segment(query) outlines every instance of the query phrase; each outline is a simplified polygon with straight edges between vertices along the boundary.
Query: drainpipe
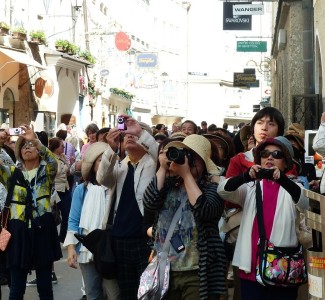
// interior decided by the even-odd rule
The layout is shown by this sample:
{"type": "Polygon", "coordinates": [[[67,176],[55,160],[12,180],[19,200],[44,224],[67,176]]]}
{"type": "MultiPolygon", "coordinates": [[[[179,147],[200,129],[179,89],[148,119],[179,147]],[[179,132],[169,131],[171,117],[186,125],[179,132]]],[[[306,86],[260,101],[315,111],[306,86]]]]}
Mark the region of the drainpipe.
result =
{"type": "Polygon", "coordinates": [[[315,94],[314,71],[314,52],[313,29],[313,23],[314,21],[312,0],[302,0],[302,8],[303,28],[303,32],[302,30],[303,36],[302,42],[303,50],[303,60],[304,82],[304,94],[315,94]]]}

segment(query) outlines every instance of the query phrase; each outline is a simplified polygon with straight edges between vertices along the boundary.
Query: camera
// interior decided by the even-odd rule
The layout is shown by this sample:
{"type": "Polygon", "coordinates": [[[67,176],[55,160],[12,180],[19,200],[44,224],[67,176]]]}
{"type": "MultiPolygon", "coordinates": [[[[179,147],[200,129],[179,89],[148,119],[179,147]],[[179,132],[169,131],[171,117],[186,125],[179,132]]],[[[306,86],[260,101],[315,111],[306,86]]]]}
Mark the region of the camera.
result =
{"type": "Polygon", "coordinates": [[[12,136],[17,136],[21,134],[22,133],[22,129],[20,128],[9,128],[9,134],[12,136]]]}
{"type": "Polygon", "coordinates": [[[185,156],[187,157],[189,161],[189,165],[192,165],[193,163],[192,157],[190,154],[190,152],[185,149],[181,148],[172,147],[168,148],[166,155],[168,160],[176,163],[181,165],[185,163],[185,156]]]}
{"type": "Polygon", "coordinates": [[[273,180],[273,177],[274,169],[267,169],[263,168],[259,170],[256,174],[256,178],[259,179],[269,179],[273,180]]]}
{"type": "Polygon", "coordinates": [[[117,128],[122,131],[126,130],[125,122],[125,118],[123,116],[119,116],[117,119],[117,124],[118,122],[117,128]]]}

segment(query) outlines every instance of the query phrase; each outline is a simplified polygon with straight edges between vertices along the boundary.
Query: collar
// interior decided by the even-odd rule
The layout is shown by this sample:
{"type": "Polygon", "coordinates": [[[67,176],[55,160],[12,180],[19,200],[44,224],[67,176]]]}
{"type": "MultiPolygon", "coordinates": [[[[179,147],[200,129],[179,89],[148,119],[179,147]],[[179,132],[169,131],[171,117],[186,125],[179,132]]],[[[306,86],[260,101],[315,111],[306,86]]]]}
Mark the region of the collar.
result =
{"type": "Polygon", "coordinates": [[[127,164],[131,164],[135,169],[139,163],[141,159],[136,162],[133,162],[131,161],[129,156],[126,157],[126,162],[127,164]]]}

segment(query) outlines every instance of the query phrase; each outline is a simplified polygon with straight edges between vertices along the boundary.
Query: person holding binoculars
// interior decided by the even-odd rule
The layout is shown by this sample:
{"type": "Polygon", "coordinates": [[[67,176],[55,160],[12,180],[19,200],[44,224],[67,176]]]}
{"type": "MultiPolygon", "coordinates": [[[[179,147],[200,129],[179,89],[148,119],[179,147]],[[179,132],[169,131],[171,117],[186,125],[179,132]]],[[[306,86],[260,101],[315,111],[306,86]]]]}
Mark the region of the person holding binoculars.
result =
{"type": "Polygon", "coordinates": [[[170,240],[171,245],[168,252],[168,258],[170,262],[170,276],[169,287],[164,299],[218,299],[222,295],[226,294],[225,274],[226,270],[226,260],[222,242],[219,235],[218,223],[223,211],[224,203],[217,193],[217,184],[210,181],[210,175],[220,175],[222,170],[214,164],[210,158],[211,154],[211,145],[208,139],[200,135],[193,134],[186,137],[183,141],[172,141],[159,151],[159,167],[155,176],[149,185],[145,192],[143,201],[145,209],[158,213],[158,219],[154,226],[153,247],[158,256],[163,250],[167,233],[170,225],[180,205],[184,205],[170,240]]]}

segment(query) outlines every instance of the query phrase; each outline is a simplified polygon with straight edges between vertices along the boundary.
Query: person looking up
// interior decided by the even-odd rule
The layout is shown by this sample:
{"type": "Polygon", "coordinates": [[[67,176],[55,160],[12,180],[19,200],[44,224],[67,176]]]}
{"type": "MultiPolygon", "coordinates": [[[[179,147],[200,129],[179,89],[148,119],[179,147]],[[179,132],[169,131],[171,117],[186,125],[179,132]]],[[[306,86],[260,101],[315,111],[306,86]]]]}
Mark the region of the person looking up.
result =
{"type": "Polygon", "coordinates": [[[141,275],[148,263],[148,259],[150,252],[150,248],[147,244],[147,239],[146,235],[143,231],[143,217],[144,213],[143,200],[143,195],[146,188],[155,174],[158,144],[152,135],[152,131],[148,125],[139,122],[125,115],[124,118],[127,129],[123,132],[117,128],[112,128],[105,138],[109,145],[108,149],[104,152],[98,169],[96,178],[98,183],[105,186],[111,190],[111,194],[116,197],[115,212],[115,216],[112,229],[113,245],[115,252],[118,265],[118,282],[121,294],[121,299],[126,300],[137,299],[137,294],[141,275]],[[124,135],[123,142],[127,156],[121,161],[117,154],[121,139],[124,135]]]}
{"type": "MultiPolygon", "coordinates": [[[[10,273],[10,286],[9,299],[23,299],[26,287],[26,283],[28,272],[33,268],[35,268],[37,279],[37,289],[40,299],[53,299],[52,280],[52,266],[53,262],[59,260],[62,256],[57,230],[50,203],[51,192],[57,170],[57,163],[53,153],[39,141],[32,127],[27,125],[20,126],[23,132],[19,137],[16,143],[15,153],[16,159],[20,161],[22,165],[22,169],[0,163],[0,182],[7,188],[10,201],[9,208],[10,212],[8,222],[8,230],[11,234],[11,238],[6,249],[7,265],[10,273]]],[[[0,149],[3,145],[3,142],[10,133],[6,131],[0,131],[0,149]]]]}

